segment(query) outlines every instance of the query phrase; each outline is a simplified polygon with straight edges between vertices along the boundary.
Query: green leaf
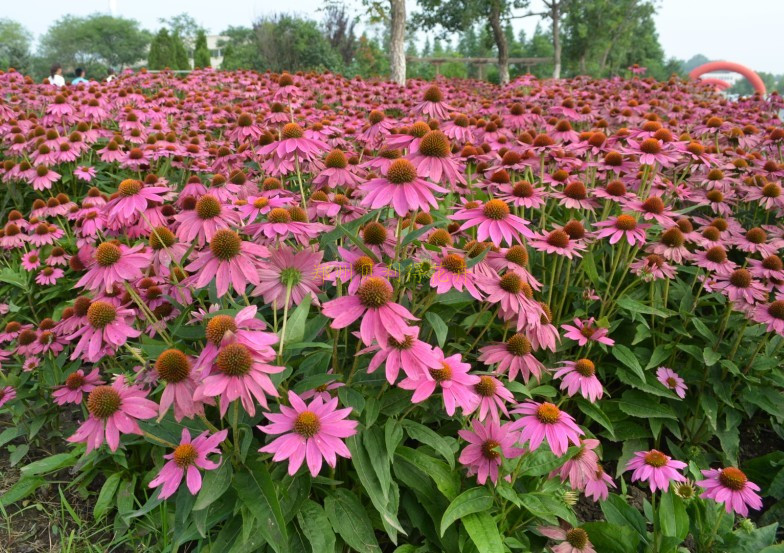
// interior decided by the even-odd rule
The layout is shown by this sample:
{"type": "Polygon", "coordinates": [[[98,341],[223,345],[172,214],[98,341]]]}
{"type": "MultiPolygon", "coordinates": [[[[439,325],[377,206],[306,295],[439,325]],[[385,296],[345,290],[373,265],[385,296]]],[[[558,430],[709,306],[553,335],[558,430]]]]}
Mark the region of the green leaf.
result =
{"type": "Polygon", "coordinates": [[[639,534],[627,526],[614,524],[607,522],[590,522],[582,525],[582,528],[587,532],[589,539],[597,552],[606,553],[628,553],[636,551],[640,540],[639,534]]]}
{"type": "Polygon", "coordinates": [[[760,408],[777,418],[784,418],[784,400],[783,402],[780,390],[765,386],[757,386],[753,387],[747,387],[741,395],[743,401],[750,403],[760,408]]]}
{"type": "Polygon", "coordinates": [[[0,496],[0,506],[6,507],[21,500],[35,492],[38,488],[46,483],[46,480],[37,476],[31,477],[22,477],[9,489],[0,496]]]}
{"type": "Polygon", "coordinates": [[[0,282],[5,283],[11,284],[24,290],[28,290],[27,280],[24,275],[19,273],[8,267],[0,269],[0,282]]]}
{"type": "Polygon", "coordinates": [[[640,418],[668,418],[677,420],[677,416],[671,407],[667,405],[659,403],[649,396],[636,390],[627,390],[623,394],[618,403],[620,410],[628,415],[640,418]]]}
{"type": "Polygon", "coordinates": [[[525,455],[522,462],[521,473],[527,476],[543,476],[548,474],[559,467],[580,450],[576,447],[570,448],[565,457],[557,457],[548,448],[540,447],[538,449],[525,455]]]}
{"type": "Polygon", "coordinates": [[[387,454],[389,463],[391,462],[394,456],[395,451],[400,443],[402,442],[403,436],[402,426],[397,419],[389,418],[385,424],[384,431],[385,436],[384,437],[387,454]]]}
{"type": "Polygon", "coordinates": [[[402,425],[411,438],[431,447],[443,457],[452,469],[454,469],[455,463],[454,458],[454,454],[447,440],[431,429],[423,425],[407,419],[403,419],[402,425]]]}
{"type": "Polygon", "coordinates": [[[716,341],[716,335],[704,324],[700,318],[696,317],[692,317],[691,322],[700,335],[707,339],[711,343],[716,341]]]}
{"type": "Polygon", "coordinates": [[[705,347],[703,350],[703,358],[707,366],[711,366],[717,363],[721,358],[721,354],[715,351],[709,347],[705,347]]]}
{"type": "Polygon", "coordinates": [[[489,248],[484,249],[480,254],[467,260],[466,267],[468,269],[473,267],[485,259],[489,252],[490,252],[491,248],[487,247],[489,248]]]}
{"type": "Polygon", "coordinates": [[[504,546],[498,528],[491,515],[486,512],[480,512],[467,515],[462,518],[462,522],[469,536],[477,548],[482,553],[504,553],[504,546]]]}
{"type": "Polygon", "coordinates": [[[431,223],[420,228],[414,231],[408,232],[403,239],[401,243],[401,247],[404,247],[412,242],[417,239],[425,233],[436,226],[437,226],[437,223],[431,223]]]}
{"type": "MultiPolygon", "coordinates": [[[[14,466],[19,463],[29,450],[29,444],[24,443],[15,447],[13,451],[9,456],[10,465],[14,466]]],[[[9,450],[12,446],[9,446],[9,450]]]]}
{"type": "Polygon", "coordinates": [[[365,214],[357,219],[353,220],[345,225],[339,225],[334,229],[326,233],[322,234],[319,240],[321,245],[324,246],[337,242],[343,235],[349,236],[357,233],[359,228],[366,222],[376,217],[380,210],[374,210],[365,214]]]}
{"type": "Polygon", "coordinates": [[[327,516],[333,528],[350,547],[361,553],[382,553],[366,511],[357,498],[352,492],[344,488],[338,488],[324,499],[324,508],[327,516]]]}
{"type": "Polygon", "coordinates": [[[16,438],[21,432],[21,428],[15,426],[5,429],[0,435],[0,448],[16,438]]]}
{"type": "Polygon", "coordinates": [[[443,347],[445,343],[448,332],[448,327],[441,317],[438,314],[428,311],[425,316],[426,320],[429,322],[435,333],[439,347],[443,347]]]}
{"type": "Polygon", "coordinates": [[[25,466],[20,469],[23,474],[27,476],[42,474],[59,470],[65,467],[71,466],[75,464],[76,458],[73,453],[61,453],[36,461],[25,466]]]}
{"type": "Polygon", "coordinates": [[[297,520],[301,529],[307,538],[313,552],[334,552],[335,548],[336,538],[334,532],[327,516],[322,507],[318,504],[308,499],[301,505],[297,515],[297,520]]]}
{"type": "Polygon", "coordinates": [[[590,402],[582,398],[579,398],[577,404],[579,409],[590,419],[596,422],[606,429],[609,433],[611,438],[615,440],[614,431],[614,427],[611,421],[598,405],[590,402]]]}
{"type": "Polygon", "coordinates": [[[374,262],[379,263],[380,261],[373,251],[370,250],[358,237],[355,232],[353,233],[346,230],[340,223],[336,223],[336,228],[342,231],[345,236],[366,255],[371,258],[374,262]]]}
{"type": "Polygon", "coordinates": [[[311,294],[307,294],[289,317],[287,322],[284,349],[287,344],[301,342],[305,334],[305,326],[310,308],[312,298],[311,294]]]}
{"type": "Polygon", "coordinates": [[[659,525],[664,535],[674,537],[681,541],[685,539],[689,532],[689,518],[685,507],[681,498],[677,496],[671,490],[662,494],[658,511],[659,525]]]}
{"type": "Polygon", "coordinates": [[[441,521],[440,530],[440,535],[443,536],[445,532],[454,521],[472,513],[483,512],[491,508],[493,504],[493,498],[486,488],[482,487],[476,487],[465,491],[454,499],[444,513],[441,521]]]}
{"type": "Polygon", "coordinates": [[[197,497],[192,510],[197,511],[207,508],[224,494],[230,488],[233,470],[230,462],[224,461],[218,469],[206,472],[203,481],[202,487],[197,497]]]}
{"type": "Polygon", "coordinates": [[[632,370],[638,376],[641,381],[645,381],[645,374],[637,358],[629,348],[621,344],[616,344],[611,350],[614,357],[624,365],[632,370]]]}
{"type": "Polygon", "coordinates": [[[617,301],[618,306],[632,313],[652,315],[663,318],[667,318],[675,313],[669,310],[665,310],[646,305],[629,297],[623,297],[617,301]]]}
{"type": "Polygon", "coordinates": [[[266,467],[262,462],[254,460],[246,462],[247,472],[239,472],[234,477],[233,486],[240,500],[259,522],[259,530],[265,539],[275,551],[279,553],[288,551],[288,537],[282,512],[272,480],[266,467]]]}
{"type": "Polygon", "coordinates": [[[444,495],[447,499],[452,500],[460,493],[461,481],[459,475],[445,463],[426,454],[419,450],[414,450],[404,446],[399,446],[396,451],[396,455],[413,464],[423,472],[433,479],[437,487],[444,495]]]}
{"type": "Polygon", "coordinates": [[[592,251],[588,251],[583,254],[582,267],[586,274],[594,285],[594,287],[599,288],[600,282],[598,273],[592,251]]]}

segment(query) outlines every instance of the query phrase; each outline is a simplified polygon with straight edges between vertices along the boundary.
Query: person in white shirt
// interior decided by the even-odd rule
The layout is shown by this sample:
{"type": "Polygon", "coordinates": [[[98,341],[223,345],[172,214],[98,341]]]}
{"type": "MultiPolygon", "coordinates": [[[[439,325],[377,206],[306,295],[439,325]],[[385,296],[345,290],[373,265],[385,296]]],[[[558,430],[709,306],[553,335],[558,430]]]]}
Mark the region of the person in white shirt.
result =
{"type": "Polygon", "coordinates": [[[116,78],[115,70],[111,67],[106,70],[108,74],[105,80],[105,82],[109,83],[116,79],[114,78],[116,78]]]}
{"type": "Polygon", "coordinates": [[[60,64],[53,64],[50,69],[50,75],[48,78],[49,83],[55,86],[60,87],[66,85],[65,80],[62,74],[62,68],[60,64]]]}

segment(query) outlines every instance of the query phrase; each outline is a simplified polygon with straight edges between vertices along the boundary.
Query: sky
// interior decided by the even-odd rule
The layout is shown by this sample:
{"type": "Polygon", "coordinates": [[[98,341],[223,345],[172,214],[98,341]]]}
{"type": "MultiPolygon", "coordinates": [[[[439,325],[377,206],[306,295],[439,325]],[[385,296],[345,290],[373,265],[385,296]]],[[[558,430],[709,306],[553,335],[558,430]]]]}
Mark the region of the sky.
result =
{"type": "MultiPolygon", "coordinates": [[[[709,58],[737,62],[756,70],[784,75],[784,57],[781,53],[781,24],[784,19],[784,0],[744,0],[741,4],[736,0],[658,0],[659,7],[656,20],[661,43],[667,56],[687,59],[700,52],[709,58]]],[[[43,34],[52,22],[65,14],[86,15],[97,12],[108,13],[113,9],[117,15],[138,20],[146,28],[155,30],[160,26],[159,19],[187,12],[212,33],[216,34],[230,25],[248,25],[259,16],[284,11],[320,19],[319,7],[325,4],[323,0],[175,0],[0,0],[0,16],[18,21],[37,36],[43,34]]],[[[530,36],[536,24],[535,18],[515,20],[515,28],[524,28],[530,36]]],[[[361,7],[360,0],[346,0],[349,10],[359,14],[361,7]]],[[[541,10],[541,0],[532,0],[531,7],[535,12],[541,10]]],[[[406,0],[408,11],[415,10],[416,0],[406,0]]]]}

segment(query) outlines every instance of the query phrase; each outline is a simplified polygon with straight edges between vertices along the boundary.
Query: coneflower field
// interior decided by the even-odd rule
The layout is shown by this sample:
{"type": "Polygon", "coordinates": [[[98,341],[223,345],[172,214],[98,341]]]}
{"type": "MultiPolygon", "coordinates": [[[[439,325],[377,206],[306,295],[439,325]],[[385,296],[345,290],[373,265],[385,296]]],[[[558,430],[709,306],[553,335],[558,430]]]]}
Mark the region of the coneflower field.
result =
{"type": "Polygon", "coordinates": [[[44,541],[57,551],[464,553],[542,552],[571,553],[784,552],[778,523],[784,519],[784,227],[782,98],[775,94],[728,101],[708,87],[675,79],[541,80],[523,76],[504,87],[468,80],[408,81],[408,86],[322,74],[198,71],[185,76],[131,72],[110,83],[58,89],[11,72],[0,74],[0,447],[0,510],[8,549],[44,541]],[[43,510],[56,522],[25,532],[25,518],[43,510]]]}

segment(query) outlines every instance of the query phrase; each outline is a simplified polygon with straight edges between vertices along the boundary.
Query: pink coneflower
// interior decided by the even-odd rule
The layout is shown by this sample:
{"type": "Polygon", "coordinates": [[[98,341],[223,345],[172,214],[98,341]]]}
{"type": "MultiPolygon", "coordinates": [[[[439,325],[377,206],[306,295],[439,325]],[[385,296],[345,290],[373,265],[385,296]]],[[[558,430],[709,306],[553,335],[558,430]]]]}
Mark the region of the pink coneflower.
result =
{"type": "Polygon", "coordinates": [[[287,123],[281,130],[281,139],[277,141],[262,147],[257,151],[261,155],[266,155],[274,153],[276,157],[283,160],[298,157],[300,161],[309,161],[316,158],[323,152],[329,149],[328,145],[322,141],[311,138],[307,138],[304,131],[301,126],[296,123],[287,123]]]}
{"type": "Polygon", "coordinates": [[[524,245],[519,244],[497,251],[489,251],[485,259],[486,264],[498,273],[506,271],[512,271],[520,274],[524,281],[535,290],[541,290],[541,283],[534,278],[527,268],[529,257],[528,251],[524,245]]]}
{"type": "Polygon", "coordinates": [[[686,260],[692,259],[693,255],[685,246],[686,239],[685,236],[678,226],[674,226],[662,233],[658,242],[652,244],[646,249],[647,251],[661,256],[668,260],[679,264],[686,260]]]}
{"type": "Polygon", "coordinates": [[[595,501],[603,501],[607,499],[609,495],[609,488],[615,488],[617,487],[610,476],[605,472],[601,464],[598,463],[596,473],[586,481],[584,492],[585,496],[595,501]]]}
{"type": "Polygon", "coordinates": [[[40,223],[34,227],[33,231],[29,236],[28,240],[33,246],[40,247],[46,245],[53,245],[56,241],[64,236],[64,232],[62,229],[55,225],[44,223],[40,223]]]}
{"type": "Polygon", "coordinates": [[[119,446],[121,434],[143,434],[135,419],[149,419],[155,416],[157,409],[157,404],[153,401],[146,399],[146,392],[135,386],[127,386],[123,375],[118,375],[110,386],[102,385],[95,388],[90,392],[87,400],[88,418],[67,441],[74,443],[85,442],[87,454],[97,448],[106,441],[112,451],[116,451],[119,446]]]}
{"type": "Polygon", "coordinates": [[[748,480],[747,476],[736,467],[729,467],[721,469],[710,469],[701,471],[706,478],[695,483],[706,490],[700,497],[704,499],[711,499],[719,503],[723,503],[727,513],[737,513],[744,517],[748,516],[748,506],[755,510],[760,510],[763,505],[761,497],[756,493],[760,491],[759,486],[748,480]]]}
{"type": "Polygon", "coordinates": [[[533,236],[529,241],[530,246],[537,250],[551,254],[561,255],[569,259],[575,257],[581,257],[579,251],[587,249],[585,245],[576,240],[571,239],[569,234],[561,229],[556,229],[546,234],[538,234],[533,236]]]}
{"type": "Polygon", "coordinates": [[[595,374],[596,370],[594,364],[591,360],[583,358],[576,361],[567,361],[563,362],[563,368],[559,369],[552,377],[556,379],[562,379],[560,389],[565,390],[570,398],[578,392],[592,403],[594,403],[603,396],[603,388],[601,383],[595,374]]]}
{"type": "Polygon", "coordinates": [[[498,364],[495,374],[508,373],[507,378],[511,381],[516,379],[518,373],[522,375],[523,381],[527,384],[532,375],[539,381],[544,367],[531,353],[533,347],[524,333],[517,333],[510,337],[506,342],[494,344],[480,348],[480,355],[478,360],[488,365],[498,364]]]}
{"type": "Polygon", "coordinates": [[[480,287],[487,295],[486,301],[490,303],[499,303],[501,316],[507,321],[517,317],[517,330],[532,326],[539,321],[543,312],[541,306],[533,300],[533,292],[530,286],[524,282],[521,276],[515,272],[508,272],[500,277],[479,279],[478,283],[480,287]]]}
{"type": "Polygon", "coordinates": [[[220,453],[219,444],[225,440],[228,433],[227,429],[219,431],[212,435],[206,430],[192,440],[189,429],[183,427],[180,443],[172,453],[163,456],[167,461],[158,474],[149,484],[150,489],[162,486],[157,498],[163,500],[173,495],[178,489],[184,476],[189,492],[195,496],[201,488],[202,478],[199,469],[206,470],[213,470],[218,468],[221,463],[220,455],[218,461],[208,460],[208,455],[220,453]]]}
{"type": "Polygon", "coordinates": [[[258,285],[260,282],[258,269],[261,263],[261,258],[269,256],[269,250],[265,247],[251,242],[243,241],[235,231],[228,229],[220,229],[215,232],[210,241],[209,248],[199,253],[196,259],[185,268],[188,272],[198,273],[188,278],[188,282],[193,282],[196,288],[204,288],[215,278],[218,297],[223,297],[231,286],[237,294],[244,294],[248,284],[258,285]]]}
{"type": "Polygon", "coordinates": [[[589,341],[593,341],[610,346],[613,346],[615,342],[607,336],[609,329],[595,326],[595,319],[592,317],[584,321],[578,318],[574,318],[574,326],[565,324],[560,327],[567,332],[563,335],[567,338],[577,341],[578,345],[582,346],[586,345],[589,341]]]}
{"type": "Polygon", "coordinates": [[[166,276],[170,274],[172,264],[179,265],[183,260],[184,255],[189,249],[189,245],[178,241],[175,234],[165,226],[155,226],[150,232],[148,243],[150,247],[151,254],[150,264],[154,271],[162,276],[166,276]]]}
{"type": "Polygon", "coordinates": [[[750,305],[760,302],[766,301],[768,295],[765,286],[760,282],[754,279],[749,271],[743,268],[739,268],[728,274],[718,273],[714,275],[715,281],[712,288],[721,292],[734,302],[743,302],[750,305]]]}
{"type": "Polygon", "coordinates": [[[559,468],[550,473],[550,479],[558,475],[563,483],[568,480],[571,488],[575,490],[583,490],[590,478],[593,478],[598,468],[599,458],[594,450],[601,444],[598,440],[589,438],[581,440],[579,451],[559,468]]]}
{"type": "Polygon", "coordinates": [[[16,390],[11,386],[6,386],[0,389],[0,407],[1,407],[16,397],[16,390]]]}
{"type": "Polygon", "coordinates": [[[396,276],[397,272],[390,268],[387,264],[377,263],[360,250],[354,251],[338,246],[338,252],[343,261],[337,261],[321,264],[318,269],[318,273],[323,273],[324,280],[334,283],[339,280],[343,284],[348,284],[347,290],[349,294],[355,294],[363,280],[367,277],[372,276],[390,279],[396,276]]]}
{"type": "Polygon", "coordinates": [[[40,285],[52,285],[56,284],[57,280],[64,275],[64,271],[61,268],[45,267],[36,275],[35,282],[40,285]]]}
{"type": "Polygon", "coordinates": [[[559,199],[559,204],[569,209],[586,210],[593,212],[598,205],[596,201],[589,197],[587,189],[584,183],[580,181],[572,181],[564,186],[563,191],[552,193],[552,197],[559,199]]]}
{"type": "Polygon", "coordinates": [[[483,295],[476,286],[477,276],[473,268],[468,269],[465,256],[457,253],[447,253],[436,264],[435,270],[430,279],[430,286],[435,288],[437,294],[443,294],[452,289],[460,291],[467,290],[471,296],[480,301],[483,299],[483,295]]]}
{"type": "Polygon", "coordinates": [[[737,266],[734,262],[728,259],[727,253],[724,247],[720,245],[715,245],[705,250],[699,251],[695,253],[694,261],[697,266],[717,274],[723,274],[730,275],[737,266]]]}
{"type": "Polygon", "coordinates": [[[437,369],[441,367],[441,362],[439,356],[430,345],[418,338],[420,327],[407,327],[404,341],[398,341],[390,337],[386,346],[381,348],[377,343],[356,353],[359,355],[376,351],[375,355],[371,358],[367,370],[369,374],[373,373],[384,362],[386,379],[391,385],[396,382],[401,368],[408,378],[415,379],[428,375],[430,369],[437,369]]]}
{"type": "Polygon", "coordinates": [[[258,276],[259,282],[251,294],[255,296],[261,295],[266,303],[281,309],[292,304],[299,305],[306,296],[310,296],[314,306],[320,305],[317,295],[322,281],[321,275],[318,269],[323,256],[323,252],[310,249],[295,251],[287,246],[282,246],[277,249],[270,250],[268,260],[259,264],[258,276]]]}
{"type": "Polygon", "coordinates": [[[269,355],[252,348],[231,336],[224,339],[214,361],[210,375],[203,380],[200,391],[203,396],[212,397],[220,396],[220,414],[224,417],[230,402],[240,399],[243,407],[249,415],[254,416],[256,410],[253,398],[263,407],[268,408],[265,394],[274,397],[280,396],[268,375],[283,372],[285,367],[267,364],[271,359],[269,355]]]}
{"type": "Polygon", "coordinates": [[[140,213],[145,211],[150,203],[163,203],[164,199],[162,195],[170,192],[169,188],[162,186],[146,186],[140,181],[132,179],[125,179],[119,184],[117,197],[107,203],[108,215],[109,221],[115,221],[123,225],[130,224],[136,221],[140,213]]]}
{"type": "Polygon", "coordinates": [[[506,202],[511,202],[515,207],[532,208],[536,209],[546,204],[545,192],[541,188],[537,188],[527,181],[520,181],[513,184],[506,183],[497,186],[498,198],[506,202]]]}
{"type": "Polygon", "coordinates": [[[184,417],[191,418],[201,410],[200,404],[194,401],[194,393],[197,387],[197,383],[193,377],[191,359],[178,349],[169,349],[162,352],[158,357],[154,366],[158,378],[165,383],[164,391],[161,396],[159,408],[159,419],[163,417],[173,404],[175,421],[181,421],[184,417]]]}
{"type": "Polygon", "coordinates": [[[218,230],[238,227],[241,223],[239,214],[221,203],[215,196],[208,194],[202,196],[196,201],[194,209],[184,211],[175,216],[175,220],[179,222],[176,233],[183,242],[190,243],[196,240],[198,246],[202,246],[211,239],[218,230]]]}
{"type": "Polygon", "coordinates": [[[360,334],[362,341],[365,345],[371,345],[374,339],[383,347],[387,346],[387,341],[390,336],[399,342],[404,342],[408,328],[406,320],[418,320],[404,307],[392,301],[393,289],[387,280],[380,277],[371,276],[366,278],[359,287],[356,295],[339,297],[324,304],[322,310],[324,315],[332,319],[331,327],[337,329],[346,327],[361,317],[360,334]]]}
{"type": "Polygon", "coordinates": [[[784,336],[784,301],[780,300],[776,300],[768,304],[761,304],[757,305],[752,315],[753,320],[764,325],[765,323],[767,332],[774,332],[784,336]]]}
{"type": "Polygon", "coordinates": [[[39,250],[35,249],[28,252],[23,255],[21,261],[21,265],[25,270],[30,272],[36,270],[41,264],[41,258],[40,260],[39,250]]]}
{"type": "Polygon", "coordinates": [[[566,453],[570,442],[576,445],[580,445],[580,436],[585,433],[577,426],[572,417],[553,404],[548,402],[540,403],[532,401],[527,401],[511,412],[525,416],[511,423],[510,430],[522,430],[519,439],[520,443],[530,442],[528,447],[531,451],[536,450],[546,438],[552,452],[559,457],[566,453]]]}
{"type": "Polygon", "coordinates": [[[96,174],[96,169],[92,166],[80,166],[73,170],[73,173],[76,177],[85,182],[91,182],[92,178],[94,178],[96,174]]]}
{"type": "Polygon", "coordinates": [[[657,450],[635,452],[633,457],[626,465],[625,471],[633,470],[631,480],[649,482],[652,494],[658,489],[666,491],[669,487],[671,481],[682,482],[687,480],[679,471],[685,468],[688,464],[674,459],[657,450]]]}
{"type": "Polygon", "coordinates": [[[625,238],[630,246],[644,245],[646,240],[646,229],[650,227],[650,224],[638,223],[636,219],[630,215],[623,214],[605,221],[602,221],[594,224],[594,226],[602,229],[594,236],[598,239],[609,237],[609,243],[614,244],[625,238]]]}
{"type": "Polygon", "coordinates": [[[497,199],[487,201],[483,206],[465,209],[450,216],[450,219],[459,220],[466,220],[458,230],[464,230],[477,226],[477,241],[483,241],[490,238],[497,247],[504,241],[511,247],[514,241],[521,242],[520,235],[532,238],[533,234],[528,228],[528,221],[510,213],[510,208],[504,201],[497,199]]]}
{"type": "Polygon", "coordinates": [[[577,528],[565,529],[555,526],[548,527],[538,527],[537,530],[543,535],[554,540],[563,542],[555,546],[551,546],[552,553],[597,553],[589,539],[588,533],[583,528],[577,528]]]}
{"type": "Polygon", "coordinates": [[[437,385],[441,388],[445,410],[449,416],[454,415],[456,407],[460,407],[465,415],[477,409],[478,401],[473,386],[479,382],[479,376],[467,374],[471,367],[469,363],[462,362],[462,357],[459,353],[445,358],[440,350],[435,351],[441,355],[440,368],[429,368],[428,373],[417,378],[407,378],[401,381],[398,386],[403,389],[415,391],[411,399],[412,403],[419,403],[429,398],[435,392],[437,385]]]}
{"type": "Polygon", "coordinates": [[[505,403],[509,403],[514,402],[514,396],[499,380],[491,376],[486,375],[482,375],[474,386],[474,391],[476,394],[478,402],[478,419],[483,422],[489,413],[492,421],[498,424],[500,420],[499,410],[507,417],[509,416],[505,403]]]}
{"type": "Polygon", "coordinates": [[[124,245],[111,242],[103,242],[93,251],[87,264],[87,271],[76,284],[77,287],[83,287],[95,291],[102,289],[109,293],[116,283],[121,284],[141,278],[143,269],[146,269],[149,264],[149,256],[141,251],[144,246],[140,244],[130,248],[124,245]]]}
{"type": "Polygon", "coordinates": [[[449,119],[449,112],[454,111],[453,107],[443,101],[443,94],[438,86],[433,85],[426,90],[423,96],[423,100],[412,108],[412,114],[422,114],[435,119],[444,120],[449,119]]]}
{"type": "Polygon", "coordinates": [[[78,337],[79,340],[70,358],[74,360],[80,357],[89,362],[96,362],[107,354],[113,353],[130,338],[136,338],[142,333],[128,325],[128,321],[134,321],[133,311],[115,306],[108,301],[92,301],[87,311],[86,318],[87,323],[67,338],[71,340],[78,337]]]}
{"type": "Polygon", "coordinates": [[[100,378],[98,368],[94,368],[89,374],[85,375],[83,370],[79,369],[69,375],[66,379],[64,385],[55,387],[52,396],[58,405],[64,405],[68,403],[80,404],[82,402],[83,394],[91,392],[95,387],[105,384],[100,378]]]}
{"type": "MultiPolygon", "coordinates": [[[[278,337],[273,333],[263,331],[266,327],[264,322],[256,318],[257,308],[254,304],[243,308],[233,316],[226,314],[219,314],[208,317],[209,313],[205,314],[201,313],[196,316],[206,322],[205,329],[206,344],[198,358],[197,367],[203,377],[209,376],[213,365],[213,361],[219,352],[224,340],[228,343],[234,340],[249,347],[267,360],[275,359],[276,354],[272,346],[278,342],[278,337]]],[[[210,307],[210,313],[218,310],[220,306],[216,304],[210,307]]]]}
{"type": "Polygon", "coordinates": [[[769,241],[767,233],[761,228],[756,227],[747,231],[744,235],[735,237],[731,242],[740,250],[749,253],[757,253],[763,257],[775,255],[779,249],[781,249],[784,243],[781,239],[775,238],[769,241]]]}
{"type": "Polygon", "coordinates": [[[34,176],[30,182],[32,185],[34,190],[41,191],[51,189],[53,183],[56,182],[60,179],[61,175],[45,165],[38,165],[34,171],[34,176]]]}
{"type": "MultiPolygon", "coordinates": [[[[323,402],[327,402],[334,397],[330,392],[346,385],[338,380],[329,380],[323,384],[300,394],[301,400],[306,400],[317,397],[317,396],[321,398],[323,402]]],[[[333,369],[329,369],[326,374],[329,375],[333,375],[333,369]]]]}
{"type": "Polygon", "coordinates": [[[461,163],[451,156],[451,147],[449,141],[441,131],[433,130],[426,133],[420,141],[416,152],[409,154],[408,158],[416,169],[416,173],[435,182],[448,182],[453,186],[457,183],[462,184],[466,183],[461,163]]]}
{"type": "Polygon", "coordinates": [[[671,150],[669,146],[656,138],[650,137],[639,142],[627,137],[627,142],[631,148],[626,149],[626,153],[630,153],[639,154],[639,162],[643,165],[654,165],[657,163],[664,167],[669,167],[678,161],[680,154],[671,150]]]}
{"type": "Polygon", "coordinates": [[[784,263],[778,255],[769,255],[762,260],[752,259],[748,260],[749,269],[753,275],[758,278],[762,278],[777,284],[784,281],[784,263]]]}
{"type": "Polygon", "coordinates": [[[360,184],[361,180],[349,166],[348,160],[344,152],[338,149],[333,149],[326,157],[324,161],[325,169],[313,178],[312,181],[315,191],[326,186],[333,188],[341,186],[350,188],[354,188],[360,184]]]}
{"type": "Polygon", "coordinates": [[[329,227],[318,223],[309,223],[305,220],[296,220],[293,215],[294,208],[289,209],[281,208],[274,208],[267,213],[266,221],[248,225],[245,229],[246,232],[256,238],[263,234],[268,239],[284,239],[288,238],[290,234],[304,243],[306,243],[310,240],[329,227]]]}
{"type": "Polygon", "coordinates": [[[681,399],[685,398],[687,387],[683,378],[681,377],[671,369],[666,367],[659,367],[657,370],[657,380],[667,388],[674,391],[681,399]]]}
{"type": "Polygon", "coordinates": [[[337,396],[324,404],[321,397],[316,397],[307,405],[295,392],[289,391],[288,397],[291,408],[281,404],[279,413],[263,413],[272,424],[256,427],[266,434],[281,435],[258,451],[273,454],[273,461],[289,460],[288,473],[293,476],[305,460],[312,477],[319,475],[324,460],[333,469],[336,465],[338,456],[350,459],[351,455],[343,440],[356,434],[357,421],[345,419],[352,413],[352,408],[336,409],[338,402],[337,396]]]}
{"type": "Polygon", "coordinates": [[[254,221],[262,215],[265,215],[275,208],[285,208],[292,203],[292,198],[277,196],[273,197],[261,196],[249,196],[246,203],[239,207],[239,213],[244,220],[249,223],[254,221]]]}
{"type": "Polygon", "coordinates": [[[677,214],[664,204],[663,200],[658,196],[652,196],[644,201],[638,200],[631,201],[626,204],[626,208],[642,214],[644,220],[654,220],[661,225],[667,227],[674,225],[677,214]]]}
{"type": "Polygon", "coordinates": [[[458,436],[470,443],[462,451],[458,460],[462,464],[468,467],[468,476],[477,474],[477,484],[484,485],[489,475],[493,484],[497,484],[499,468],[504,459],[512,459],[518,457],[524,453],[524,449],[514,447],[517,437],[516,432],[511,431],[509,424],[500,425],[497,420],[489,420],[484,424],[476,420],[472,420],[472,430],[458,430],[458,436]]]}
{"type": "Polygon", "coordinates": [[[408,159],[397,159],[389,166],[385,178],[372,179],[361,185],[360,189],[367,193],[360,204],[375,209],[391,205],[399,216],[404,217],[408,212],[419,210],[426,212],[430,212],[430,207],[437,208],[438,204],[432,192],[447,193],[446,189],[418,177],[417,170],[408,159]]]}

